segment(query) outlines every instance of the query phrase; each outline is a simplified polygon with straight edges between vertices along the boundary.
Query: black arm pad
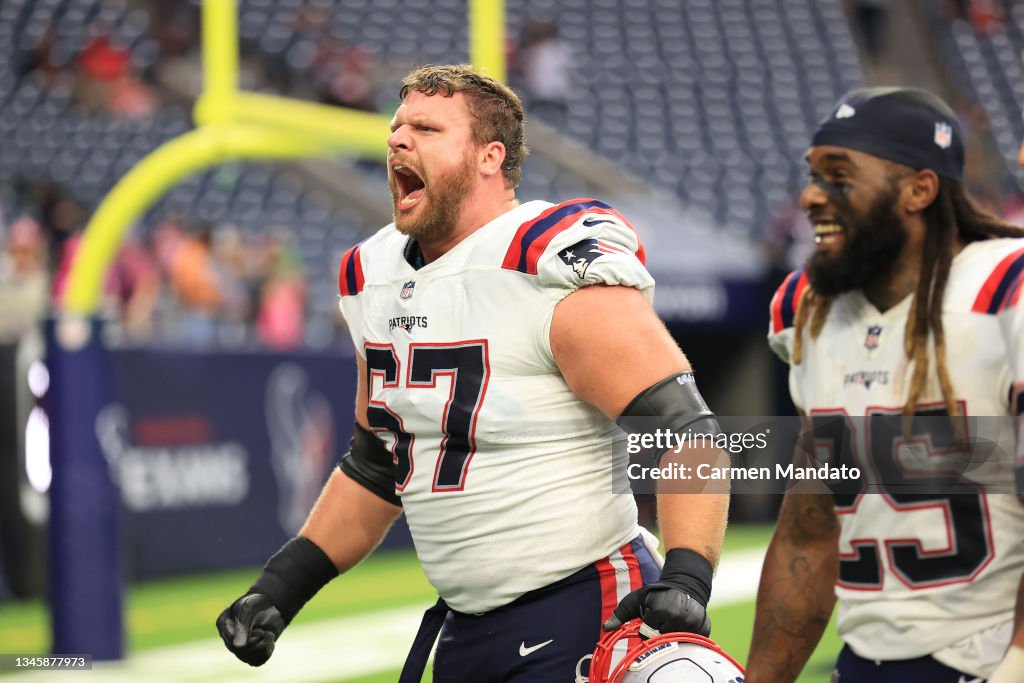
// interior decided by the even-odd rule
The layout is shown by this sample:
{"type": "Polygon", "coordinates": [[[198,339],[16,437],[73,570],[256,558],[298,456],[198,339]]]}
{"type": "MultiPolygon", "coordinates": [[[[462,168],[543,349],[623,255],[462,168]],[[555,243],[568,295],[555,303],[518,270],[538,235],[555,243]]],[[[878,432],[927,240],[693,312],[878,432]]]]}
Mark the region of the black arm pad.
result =
{"type": "Polygon", "coordinates": [[[401,506],[401,500],[395,492],[395,468],[393,455],[376,436],[356,423],[350,445],[350,450],[341,457],[339,468],[353,480],[383,500],[397,506],[401,506]]]}
{"type": "Polygon", "coordinates": [[[683,372],[660,381],[638,394],[626,407],[616,422],[626,433],[653,433],[657,430],[666,430],[678,434],[692,428],[699,423],[701,433],[719,434],[721,429],[716,417],[699,393],[692,372],[683,372]]]}

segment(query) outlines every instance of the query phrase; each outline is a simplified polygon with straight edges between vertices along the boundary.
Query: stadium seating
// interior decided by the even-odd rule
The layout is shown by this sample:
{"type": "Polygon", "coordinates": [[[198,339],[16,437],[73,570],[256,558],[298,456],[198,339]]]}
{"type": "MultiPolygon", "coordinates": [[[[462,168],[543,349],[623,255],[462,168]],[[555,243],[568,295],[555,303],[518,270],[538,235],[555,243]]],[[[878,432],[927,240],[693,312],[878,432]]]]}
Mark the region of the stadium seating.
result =
{"type": "MultiPolygon", "coordinates": [[[[735,0],[507,0],[508,35],[515,38],[529,18],[554,20],[571,54],[571,106],[560,130],[688,204],[701,221],[756,239],[774,208],[792,201],[802,182],[802,156],[812,127],[841,92],[860,83],[862,74],[839,0],[781,0],[770,2],[735,0]]],[[[89,210],[142,156],[191,127],[188,110],[166,101],[154,117],[128,120],[82,108],[70,86],[51,82],[31,65],[45,47],[53,69],[69,69],[102,26],[131,50],[131,64],[136,73],[149,73],[162,57],[147,14],[124,0],[4,0],[0,5],[0,186],[23,187],[46,180],[56,181],[89,210]]],[[[395,104],[395,80],[410,64],[466,60],[466,0],[240,0],[239,24],[245,58],[262,65],[272,88],[281,80],[301,96],[321,40],[329,39],[364,50],[377,66],[376,103],[382,111],[395,104]],[[322,21],[306,21],[309,12],[322,11],[322,21]]],[[[140,222],[143,231],[173,212],[209,223],[231,223],[258,233],[279,226],[293,226],[314,287],[310,301],[315,315],[333,307],[333,296],[328,296],[342,250],[371,229],[356,212],[340,212],[277,165],[243,163],[200,174],[177,187],[140,222]]],[[[580,196],[593,193],[586,180],[539,154],[528,159],[520,194],[524,199],[580,196]]]]}
{"type": "MultiPolygon", "coordinates": [[[[796,195],[802,179],[802,158],[811,130],[841,93],[862,83],[862,75],[856,51],[839,0],[783,0],[779,2],[749,2],[745,0],[507,0],[508,35],[515,38],[528,18],[552,20],[571,53],[573,86],[568,117],[561,129],[601,154],[706,211],[719,222],[749,233],[758,233],[771,210],[796,195]]],[[[347,0],[338,7],[327,1],[301,3],[294,0],[241,0],[241,34],[303,80],[314,45],[326,35],[368,48],[383,65],[462,61],[466,56],[465,0],[383,0],[347,0]],[[329,10],[329,19],[310,30],[294,31],[298,7],[311,5],[329,10]]],[[[551,180],[543,178],[522,188],[523,197],[551,196],[551,180]]],[[[561,183],[571,188],[579,185],[566,177],[561,183]]],[[[382,106],[393,92],[381,94],[382,106]]]]}
{"type": "Polygon", "coordinates": [[[964,20],[951,18],[937,7],[929,6],[932,32],[941,42],[942,52],[947,55],[956,86],[972,100],[981,104],[985,109],[994,142],[1013,186],[1004,189],[1018,192],[1024,181],[1024,171],[1016,163],[1016,153],[1024,136],[1024,123],[1020,117],[1024,107],[1024,70],[1021,63],[1021,56],[1024,49],[1024,6],[1013,4],[1010,13],[999,26],[986,31],[964,20]]]}
{"type": "MultiPolygon", "coordinates": [[[[50,54],[57,67],[69,68],[97,25],[108,24],[115,39],[131,48],[134,68],[144,71],[158,59],[157,47],[147,33],[148,16],[143,12],[128,10],[125,2],[116,0],[40,0],[33,2],[11,0],[0,3],[0,187],[13,188],[50,180],[57,182],[78,202],[91,210],[130,168],[161,144],[187,131],[191,126],[188,111],[176,105],[165,105],[152,119],[122,120],[108,114],[91,114],[75,104],[72,93],[65,84],[48,85],[37,72],[19,73],[51,30],[58,36],[50,54]]],[[[147,214],[141,226],[144,231],[171,213],[180,213],[194,220],[211,223],[233,223],[256,234],[277,226],[303,226],[296,233],[313,288],[310,300],[314,314],[328,314],[334,305],[333,283],[341,253],[366,231],[359,214],[331,212],[330,203],[272,164],[245,163],[199,174],[175,188],[147,214]]],[[[4,207],[22,209],[14,195],[4,207]]]]}

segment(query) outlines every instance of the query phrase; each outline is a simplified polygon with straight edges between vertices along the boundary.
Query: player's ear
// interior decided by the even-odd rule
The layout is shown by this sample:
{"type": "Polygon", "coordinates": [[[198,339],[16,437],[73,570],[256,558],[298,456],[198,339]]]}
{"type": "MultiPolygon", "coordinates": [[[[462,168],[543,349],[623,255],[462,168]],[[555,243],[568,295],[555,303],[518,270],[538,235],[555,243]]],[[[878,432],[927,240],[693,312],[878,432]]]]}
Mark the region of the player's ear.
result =
{"type": "Polygon", "coordinates": [[[503,165],[506,155],[506,150],[504,144],[498,141],[491,141],[482,147],[480,158],[480,171],[484,176],[489,176],[502,173],[502,163],[503,165]]]}
{"type": "Polygon", "coordinates": [[[905,209],[909,214],[920,213],[934,202],[939,192],[940,182],[936,173],[929,169],[922,169],[907,177],[904,184],[905,209]]]}

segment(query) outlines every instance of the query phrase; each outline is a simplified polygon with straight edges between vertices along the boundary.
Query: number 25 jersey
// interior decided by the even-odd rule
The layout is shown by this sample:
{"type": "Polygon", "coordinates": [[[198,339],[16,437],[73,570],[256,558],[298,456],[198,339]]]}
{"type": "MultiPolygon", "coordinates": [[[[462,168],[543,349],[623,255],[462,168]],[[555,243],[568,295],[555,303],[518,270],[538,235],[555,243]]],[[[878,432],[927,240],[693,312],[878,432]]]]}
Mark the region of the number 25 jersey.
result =
{"type": "MultiPolygon", "coordinates": [[[[952,444],[952,430],[936,375],[934,344],[929,345],[929,375],[917,406],[917,415],[933,416],[914,420],[910,444],[903,438],[901,414],[912,375],[904,349],[904,332],[913,296],[881,313],[858,290],[835,297],[819,337],[811,339],[808,323],[803,329],[803,361],[790,367],[790,389],[795,405],[813,421],[817,450],[835,445],[816,426],[843,415],[856,465],[880,482],[882,492],[838,494],[835,499],[841,526],[839,546],[840,570],[835,592],[840,599],[838,632],[854,651],[865,658],[891,660],[931,655],[953,668],[984,677],[990,673],[1009,644],[1016,595],[1024,562],[1024,508],[1014,495],[983,491],[954,495],[901,493],[898,485],[909,484],[945,458],[942,443],[952,444]]],[[[988,461],[986,481],[1011,483],[1014,445],[1009,392],[1014,383],[1012,365],[1024,331],[1006,329],[1014,279],[1024,266],[1024,240],[999,239],[970,243],[955,257],[949,274],[942,312],[948,370],[960,412],[968,416],[969,438],[991,439],[1003,455],[988,461]]],[[[796,308],[808,278],[800,270],[788,276],[773,300],[769,340],[773,349],[788,363],[792,352],[796,308]]]]}
{"type": "Polygon", "coordinates": [[[370,426],[396,457],[396,485],[425,575],[451,607],[462,612],[481,613],[509,603],[526,592],[546,586],[613,552],[639,533],[632,496],[613,493],[613,467],[625,469],[625,456],[612,456],[613,422],[574,395],[556,367],[548,338],[555,304],[579,287],[596,284],[626,285],[653,296],[653,281],[642,264],[642,249],[635,232],[619,214],[598,200],[579,199],[557,205],[535,201],[518,206],[476,231],[435,261],[415,270],[404,256],[410,240],[391,224],[343,256],[340,277],[341,308],[354,342],[367,364],[370,426]]]}

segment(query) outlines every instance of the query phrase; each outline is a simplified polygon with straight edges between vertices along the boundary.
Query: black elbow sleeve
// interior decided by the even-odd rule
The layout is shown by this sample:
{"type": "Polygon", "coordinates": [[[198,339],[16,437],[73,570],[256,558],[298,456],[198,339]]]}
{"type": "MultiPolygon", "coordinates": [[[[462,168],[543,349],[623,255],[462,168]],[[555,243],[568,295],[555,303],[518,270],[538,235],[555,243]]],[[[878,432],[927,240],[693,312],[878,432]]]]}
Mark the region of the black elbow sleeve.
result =
{"type": "Polygon", "coordinates": [[[349,451],[341,457],[339,468],[353,480],[383,500],[397,506],[401,506],[401,500],[395,492],[395,468],[393,456],[376,436],[356,423],[349,451]]]}
{"type": "MultiPolygon", "coordinates": [[[[616,424],[627,433],[653,433],[657,430],[665,430],[677,434],[698,429],[703,433],[717,435],[722,431],[715,415],[707,405],[697,388],[692,372],[685,372],[661,380],[636,396],[623,411],[616,424]]],[[[655,453],[656,458],[660,459],[661,453],[655,453]]]]}

